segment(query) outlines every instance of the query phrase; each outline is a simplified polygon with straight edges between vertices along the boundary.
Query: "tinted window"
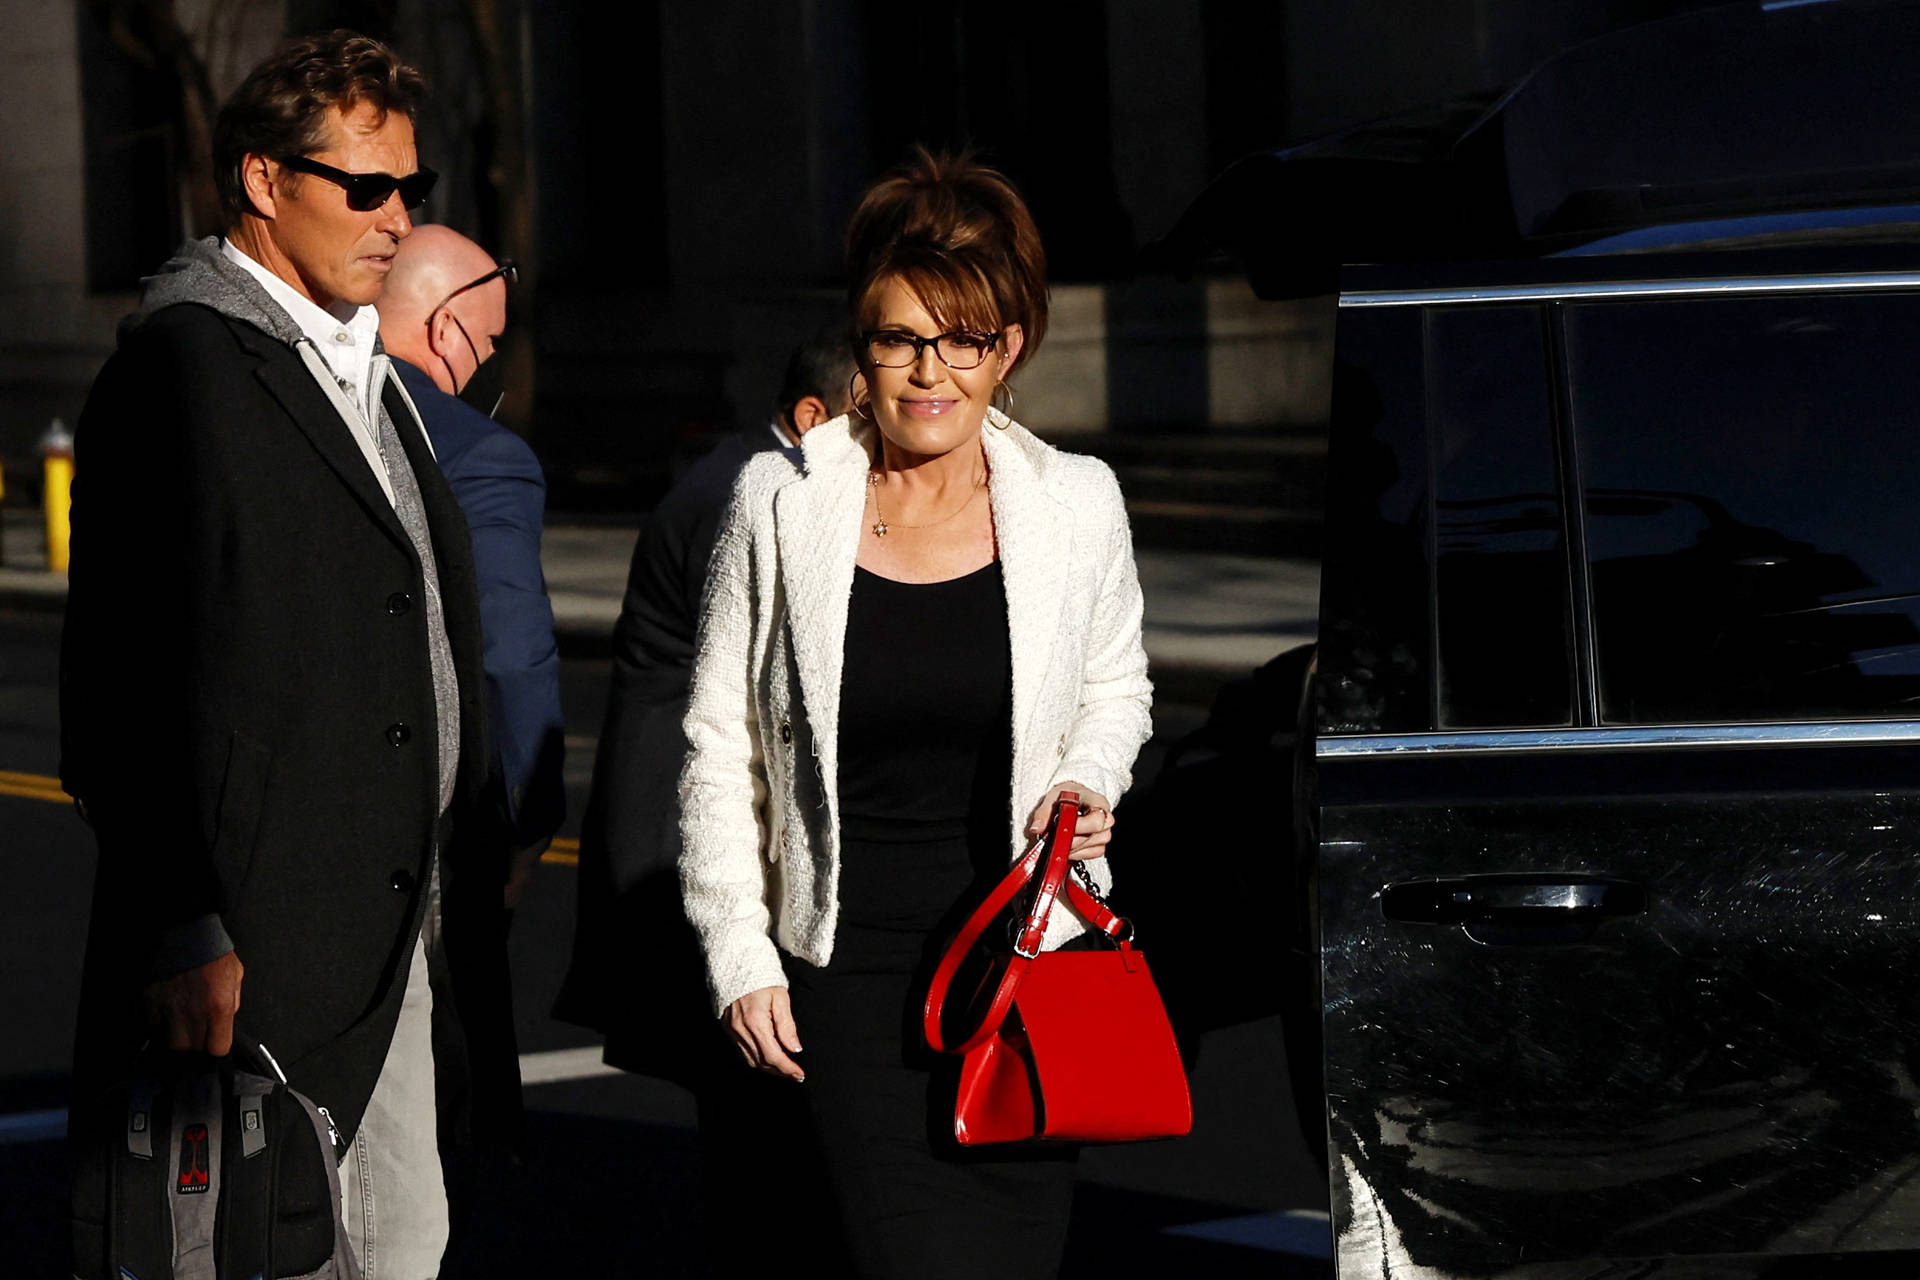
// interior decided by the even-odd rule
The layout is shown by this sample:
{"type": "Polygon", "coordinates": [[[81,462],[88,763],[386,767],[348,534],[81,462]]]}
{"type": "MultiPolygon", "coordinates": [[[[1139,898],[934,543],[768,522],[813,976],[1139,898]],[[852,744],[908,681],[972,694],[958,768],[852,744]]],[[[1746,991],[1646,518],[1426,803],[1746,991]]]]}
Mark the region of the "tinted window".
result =
{"type": "Polygon", "coordinates": [[[1428,455],[1424,414],[1423,333],[1420,313],[1410,307],[1341,313],[1335,367],[1319,647],[1319,727],[1321,732],[1402,732],[1432,729],[1428,455]]]}
{"type": "Polygon", "coordinates": [[[1567,338],[1593,594],[1602,718],[1616,722],[1784,719],[1913,714],[1920,692],[1920,303],[1916,296],[1880,294],[1590,304],[1568,309],[1567,338]]]}
{"type": "Polygon", "coordinates": [[[1440,309],[1427,316],[1428,417],[1436,497],[1434,526],[1440,721],[1447,727],[1553,726],[1571,723],[1569,587],[1541,309],[1529,305],[1440,309]]]}

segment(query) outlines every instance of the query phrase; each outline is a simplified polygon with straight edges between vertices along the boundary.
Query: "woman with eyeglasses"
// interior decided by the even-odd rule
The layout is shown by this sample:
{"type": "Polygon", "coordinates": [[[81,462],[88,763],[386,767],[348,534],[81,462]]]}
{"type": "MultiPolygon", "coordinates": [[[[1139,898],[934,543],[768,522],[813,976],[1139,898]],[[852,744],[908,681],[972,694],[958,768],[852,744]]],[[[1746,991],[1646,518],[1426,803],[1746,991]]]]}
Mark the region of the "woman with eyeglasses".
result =
{"type": "MultiPolygon", "coordinates": [[[[1151,725],[1139,588],[1121,492],[1104,463],[1054,450],[1012,419],[1009,376],[1038,349],[1048,319],[1044,256],[1031,216],[1008,180],[975,162],[920,153],[867,191],[848,229],[854,411],[806,434],[800,462],[764,453],[743,472],[711,562],[686,725],[691,750],[682,781],[682,875],[688,915],[705,945],[713,1002],[747,1065],[793,1080],[808,1103],[832,1199],[860,1276],[1044,1277],[1058,1273],[1076,1159],[1073,1149],[959,1149],[951,1133],[957,1058],[939,1058],[923,1043],[918,1017],[932,965],[957,924],[1045,824],[1059,790],[1079,791],[1087,807],[1072,847],[1103,890],[1113,810],[1151,725]]],[[[1073,911],[1056,908],[1045,946],[1074,946],[1087,927],[1073,911]]],[[[788,1195],[780,1180],[812,1176],[767,1150],[767,1195],[788,1195]]]]}

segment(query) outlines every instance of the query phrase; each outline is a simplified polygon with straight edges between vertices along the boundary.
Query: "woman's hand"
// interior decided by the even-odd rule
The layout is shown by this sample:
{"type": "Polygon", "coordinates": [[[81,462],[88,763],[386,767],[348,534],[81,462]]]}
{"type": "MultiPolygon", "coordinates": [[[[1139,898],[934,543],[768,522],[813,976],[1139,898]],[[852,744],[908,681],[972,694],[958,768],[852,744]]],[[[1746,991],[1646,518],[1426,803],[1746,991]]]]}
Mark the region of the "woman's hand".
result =
{"type": "Polygon", "coordinates": [[[1079,794],[1081,807],[1069,856],[1075,861],[1105,857],[1114,822],[1110,803],[1105,797],[1078,783],[1070,781],[1050,791],[1035,808],[1027,824],[1026,833],[1030,839],[1044,832],[1049,821],[1054,803],[1063,791],[1074,791],[1079,794]]]}
{"type": "Polygon", "coordinates": [[[785,987],[766,987],[751,992],[732,1002],[726,1015],[727,1029],[749,1065],[799,1081],[805,1081],[805,1072],[788,1054],[801,1052],[802,1048],[791,1012],[789,993],[785,987]]]}

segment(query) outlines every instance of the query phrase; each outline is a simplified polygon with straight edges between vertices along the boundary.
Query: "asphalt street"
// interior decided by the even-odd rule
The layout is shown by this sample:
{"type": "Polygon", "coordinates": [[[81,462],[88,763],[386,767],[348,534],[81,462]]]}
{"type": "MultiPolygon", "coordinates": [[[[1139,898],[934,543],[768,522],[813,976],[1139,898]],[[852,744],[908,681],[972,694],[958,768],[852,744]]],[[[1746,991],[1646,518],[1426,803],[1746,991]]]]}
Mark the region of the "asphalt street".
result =
{"type": "MultiPolygon", "coordinates": [[[[512,943],[517,1019],[528,1085],[529,1151],[524,1166],[489,1179],[446,1267],[448,1278],[567,1273],[662,1277],[699,1274],[700,1233],[742,1229],[739,1221],[703,1223],[696,1193],[698,1152],[690,1098],[673,1086],[632,1076],[599,1074],[593,1035],[546,1016],[567,961],[575,884],[564,854],[544,863],[517,916],[512,943]]],[[[5,1035],[0,1036],[0,1230],[14,1275],[63,1274],[64,1156],[61,1142],[67,1057],[93,863],[90,835],[45,782],[57,769],[57,613],[0,609],[0,858],[8,888],[0,897],[0,957],[5,1035]]],[[[1279,1027],[1271,1018],[1209,1034],[1195,1070],[1196,1132],[1180,1142],[1087,1150],[1083,1159],[1066,1275],[1115,1277],[1184,1273],[1212,1276],[1327,1277],[1326,1186],[1294,1122],[1279,1027]]],[[[583,658],[564,663],[571,821],[562,836],[576,836],[605,695],[605,662],[583,658]]],[[[1189,681],[1182,702],[1156,706],[1156,736],[1138,772],[1149,778],[1165,743],[1199,723],[1205,709],[1189,681]]],[[[784,1173],[769,1153],[769,1192],[784,1173]]]]}

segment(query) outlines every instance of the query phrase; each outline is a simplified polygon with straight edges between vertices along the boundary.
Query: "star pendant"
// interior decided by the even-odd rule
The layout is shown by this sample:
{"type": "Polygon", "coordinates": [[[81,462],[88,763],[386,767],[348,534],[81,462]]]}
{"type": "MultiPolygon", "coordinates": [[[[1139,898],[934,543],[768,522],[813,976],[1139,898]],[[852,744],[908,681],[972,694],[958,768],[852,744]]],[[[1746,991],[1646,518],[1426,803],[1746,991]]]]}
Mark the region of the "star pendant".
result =
{"type": "Polygon", "coordinates": [[[872,526],[872,530],[876,537],[885,537],[888,531],[888,527],[883,520],[877,520],[875,524],[872,526]]]}

